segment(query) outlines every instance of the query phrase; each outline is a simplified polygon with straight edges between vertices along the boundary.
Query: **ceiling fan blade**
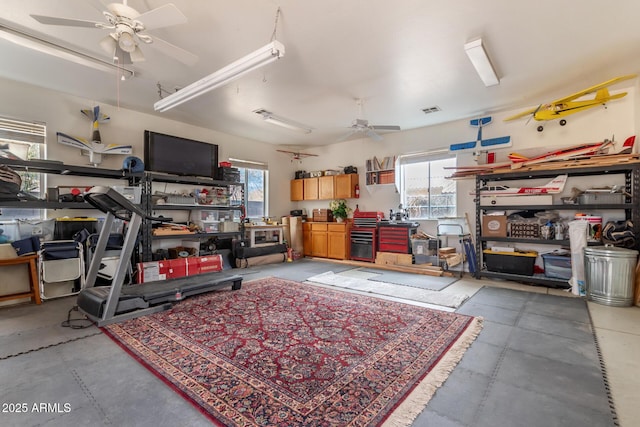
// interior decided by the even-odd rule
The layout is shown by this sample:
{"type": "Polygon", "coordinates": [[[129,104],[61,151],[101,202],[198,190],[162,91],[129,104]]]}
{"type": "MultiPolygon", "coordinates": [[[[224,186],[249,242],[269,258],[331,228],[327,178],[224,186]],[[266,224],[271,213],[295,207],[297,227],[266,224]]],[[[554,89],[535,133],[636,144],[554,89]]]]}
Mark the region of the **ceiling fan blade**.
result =
{"type": "Polygon", "coordinates": [[[374,140],[379,141],[383,139],[382,136],[381,136],[372,130],[370,129],[366,131],[366,135],[370,138],[374,140]]]}
{"type": "Polygon", "coordinates": [[[132,61],[130,53],[125,51],[121,49],[117,43],[116,43],[114,55],[114,61],[121,65],[127,65],[132,64],[132,61]],[[115,58],[118,58],[116,62],[115,58]]]}
{"type": "Polygon", "coordinates": [[[132,63],[145,61],[145,58],[143,52],[137,45],[134,51],[129,53],[130,58],[132,63]]]}
{"type": "Polygon", "coordinates": [[[46,25],[50,25],[73,26],[78,27],[99,28],[103,28],[104,23],[95,21],[81,20],[66,18],[61,18],[49,16],[38,15],[32,14],[30,16],[39,22],[46,25]]]}
{"type": "Polygon", "coordinates": [[[154,29],[187,23],[187,17],[174,5],[170,3],[143,13],[135,19],[143,23],[146,30],[154,29]]]}
{"type": "Polygon", "coordinates": [[[102,39],[99,43],[99,45],[104,51],[113,56],[115,55],[115,51],[117,44],[117,42],[112,35],[108,35],[102,39]]]}
{"type": "Polygon", "coordinates": [[[337,142],[341,142],[346,140],[348,139],[354,134],[358,132],[357,130],[352,130],[347,133],[343,135],[336,140],[337,142]]]}
{"type": "Polygon", "coordinates": [[[168,56],[172,57],[185,64],[191,66],[196,64],[199,58],[198,56],[188,51],[167,42],[154,36],[153,38],[153,42],[148,45],[155,48],[168,56]]]}
{"type": "Polygon", "coordinates": [[[374,125],[370,127],[375,130],[388,131],[399,131],[401,130],[400,126],[394,125],[374,125]]]}

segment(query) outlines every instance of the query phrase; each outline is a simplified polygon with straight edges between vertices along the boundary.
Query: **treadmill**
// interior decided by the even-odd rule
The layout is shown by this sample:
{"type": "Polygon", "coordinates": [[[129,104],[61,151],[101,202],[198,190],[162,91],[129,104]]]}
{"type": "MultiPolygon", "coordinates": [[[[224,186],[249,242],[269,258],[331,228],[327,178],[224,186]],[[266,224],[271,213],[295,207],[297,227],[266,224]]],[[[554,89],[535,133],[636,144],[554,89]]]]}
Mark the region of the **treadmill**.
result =
{"type": "Polygon", "coordinates": [[[85,287],[78,293],[77,302],[79,310],[98,326],[110,324],[169,309],[175,302],[191,296],[230,286],[232,290],[240,290],[242,283],[242,276],[224,271],[124,286],[123,284],[139,231],[143,219],[154,221],[171,221],[167,218],[158,218],[150,216],[112,188],[103,186],[94,186],[84,197],[87,202],[107,214],[97,241],[87,275],[85,287]],[[128,221],[129,223],[121,251],[121,256],[117,264],[110,286],[95,286],[97,276],[106,248],[113,222],[116,218],[128,221]]]}

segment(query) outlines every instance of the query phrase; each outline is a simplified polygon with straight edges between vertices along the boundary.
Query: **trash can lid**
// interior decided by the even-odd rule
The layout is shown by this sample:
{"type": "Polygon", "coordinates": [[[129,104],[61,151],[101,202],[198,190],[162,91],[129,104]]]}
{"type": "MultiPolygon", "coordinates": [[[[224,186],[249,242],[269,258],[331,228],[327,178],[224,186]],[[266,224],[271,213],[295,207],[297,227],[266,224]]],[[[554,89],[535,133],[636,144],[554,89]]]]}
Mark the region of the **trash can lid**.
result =
{"type": "Polygon", "coordinates": [[[636,257],[639,251],[630,249],[618,247],[611,245],[606,245],[604,246],[597,246],[585,247],[584,252],[585,254],[598,255],[617,257],[636,257]]]}

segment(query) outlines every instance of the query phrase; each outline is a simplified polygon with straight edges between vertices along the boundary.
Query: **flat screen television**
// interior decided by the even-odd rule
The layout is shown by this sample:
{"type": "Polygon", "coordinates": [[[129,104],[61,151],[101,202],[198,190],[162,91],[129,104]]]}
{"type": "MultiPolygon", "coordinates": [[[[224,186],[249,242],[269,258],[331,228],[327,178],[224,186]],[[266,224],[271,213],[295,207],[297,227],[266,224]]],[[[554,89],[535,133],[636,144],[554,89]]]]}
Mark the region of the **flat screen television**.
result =
{"type": "Polygon", "coordinates": [[[144,135],[144,157],[145,169],[149,171],[192,176],[202,176],[216,178],[218,162],[218,145],[145,130],[144,135]]]}

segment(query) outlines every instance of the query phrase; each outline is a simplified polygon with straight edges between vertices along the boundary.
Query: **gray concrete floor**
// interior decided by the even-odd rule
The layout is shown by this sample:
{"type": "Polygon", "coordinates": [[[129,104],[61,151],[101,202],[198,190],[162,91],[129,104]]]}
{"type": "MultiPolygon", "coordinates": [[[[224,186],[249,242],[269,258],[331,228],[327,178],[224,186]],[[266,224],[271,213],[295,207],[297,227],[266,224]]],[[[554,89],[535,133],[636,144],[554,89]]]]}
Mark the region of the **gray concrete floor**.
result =
{"type": "MultiPolygon", "coordinates": [[[[494,287],[482,286],[484,281],[465,279],[478,291],[458,309],[460,313],[484,317],[484,328],[458,365],[412,426],[458,427],[465,426],[563,426],[615,426],[617,422],[611,409],[587,303],[581,299],[494,287]]],[[[0,308],[0,426],[203,426],[212,424],[204,416],[93,326],[86,329],[71,329],[60,326],[75,303],[75,296],[46,301],[40,306],[29,304],[0,308]]],[[[300,281],[325,271],[339,272],[353,267],[341,264],[302,260],[292,263],[256,267],[242,271],[246,281],[268,276],[274,276],[300,281]]]]}

